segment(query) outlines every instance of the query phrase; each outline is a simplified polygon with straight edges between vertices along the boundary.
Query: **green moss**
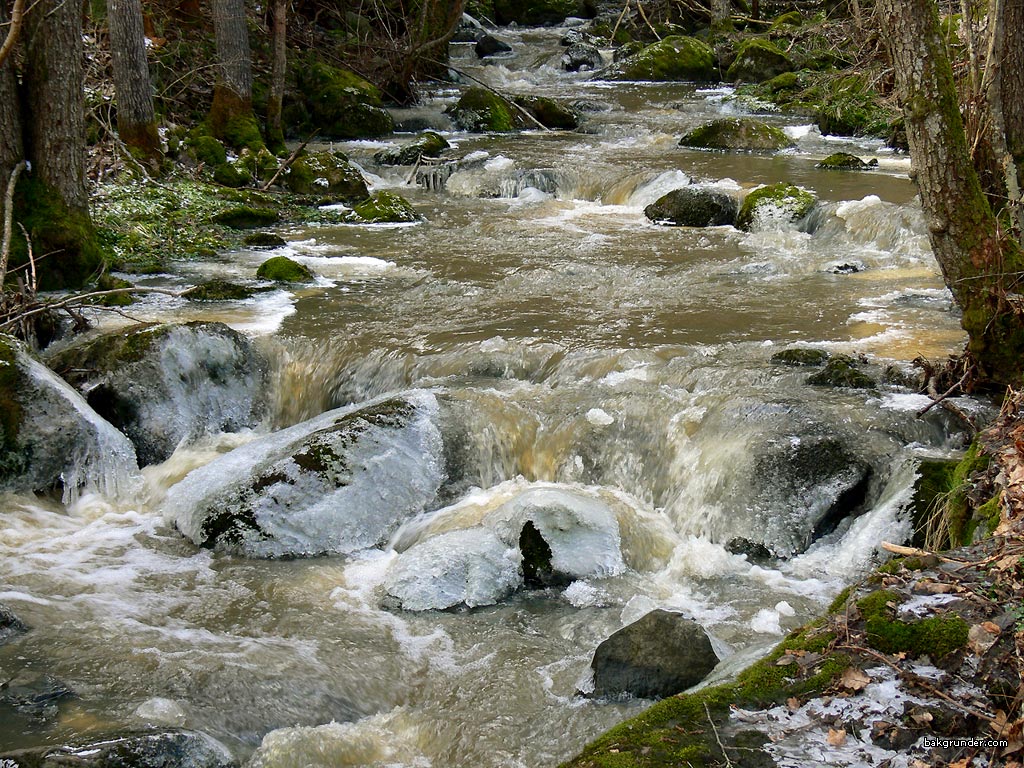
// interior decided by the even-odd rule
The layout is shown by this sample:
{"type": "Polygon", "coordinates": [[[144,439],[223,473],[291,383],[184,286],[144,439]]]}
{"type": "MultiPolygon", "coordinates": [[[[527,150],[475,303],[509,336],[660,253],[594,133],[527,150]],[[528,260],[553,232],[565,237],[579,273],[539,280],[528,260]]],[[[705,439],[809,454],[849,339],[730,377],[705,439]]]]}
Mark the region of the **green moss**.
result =
{"type": "Polygon", "coordinates": [[[354,207],[354,211],[365,221],[369,223],[396,223],[417,221],[419,217],[409,203],[403,197],[387,191],[383,191],[376,194],[354,207]]]}
{"type": "Polygon", "coordinates": [[[258,124],[255,118],[250,114],[232,117],[225,126],[223,133],[224,141],[230,146],[237,149],[248,149],[254,152],[265,148],[258,124]]]}
{"type": "Polygon", "coordinates": [[[793,146],[793,143],[781,129],[750,118],[726,118],[712,121],[704,124],[686,134],[679,142],[681,146],[708,149],[752,151],[773,151],[793,146]]]}
{"type": "Polygon", "coordinates": [[[829,353],[823,350],[810,348],[794,348],[780,351],[772,355],[771,360],[772,363],[794,366],[815,366],[824,365],[829,358],[829,353]]]}
{"type": "Polygon", "coordinates": [[[322,194],[329,195],[349,204],[364,200],[369,194],[364,178],[357,168],[350,164],[345,156],[340,153],[323,152],[304,155],[292,163],[284,177],[284,182],[288,189],[297,194],[322,194]]]}
{"type": "Polygon", "coordinates": [[[575,111],[560,101],[546,97],[534,96],[516,96],[513,100],[516,104],[525,109],[540,123],[547,128],[555,130],[573,130],[578,127],[579,117],[575,111]]]}
{"type": "Polygon", "coordinates": [[[292,69],[296,82],[295,90],[289,92],[289,101],[281,113],[286,129],[303,138],[315,133],[322,138],[344,139],[373,138],[391,133],[394,128],[393,118],[382,106],[380,93],[376,87],[350,70],[332,66],[308,57],[292,61],[292,69]]]}
{"type": "Polygon", "coordinates": [[[817,199],[811,192],[795,186],[781,182],[760,188],[751,192],[745,197],[737,218],[737,227],[749,231],[759,219],[768,216],[792,222],[798,221],[806,216],[817,203],[817,199]]]}
{"type": "Polygon", "coordinates": [[[252,176],[241,170],[233,164],[225,162],[217,166],[214,170],[213,177],[216,182],[225,186],[233,188],[238,188],[246,185],[252,183],[252,176]]]}
{"type": "Polygon", "coordinates": [[[414,140],[394,149],[383,150],[374,154],[374,160],[383,165],[413,165],[422,157],[436,158],[440,156],[442,152],[450,146],[446,140],[434,131],[425,131],[414,140]]]}
{"type": "MultiPolygon", "coordinates": [[[[97,279],[96,290],[103,291],[130,288],[135,287],[128,281],[105,273],[97,279]]],[[[115,306],[127,306],[133,303],[134,299],[132,295],[128,293],[121,293],[102,297],[97,300],[99,304],[110,307],[115,306]]]]}
{"type": "Polygon", "coordinates": [[[739,47],[734,61],[727,71],[726,80],[730,82],[760,82],[771,79],[781,74],[791,72],[795,66],[789,56],[769,41],[757,38],[745,40],[739,47]]]}
{"type": "Polygon", "coordinates": [[[23,473],[27,465],[28,458],[20,448],[18,439],[23,418],[22,406],[18,396],[23,387],[23,375],[17,361],[17,342],[11,337],[0,334],[0,484],[23,473]]]}
{"type": "Polygon", "coordinates": [[[848,153],[842,152],[832,154],[825,158],[816,165],[817,168],[835,170],[862,170],[868,167],[866,163],[858,157],[848,153]]]}
{"type": "Polygon", "coordinates": [[[288,243],[280,236],[272,233],[256,232],[245,236],[243,243],[248,246],[256,248],[273,248],[285,246],[288,243]]]}
{"type": "Polygon", "coordinates": [[[857,606],[864,620],[867,641],[870,646],[885,653],[907,653],[913,657],[928,655],[936,660],[966,645],[968,638],[969,626],[960,616],[932,616],[928,618],[907,622],[897,619],[892,606],[901,602],[897,593],[886,590],[878,590],[857,601],[857,606]]]}
{"type": "Polygon", "coordinates": [[[217,167],[227,162],[227,155],[226,150],[222,142],[202,130],[195,130],[189,134],[185,142],[197,162],[213,167],[217,167]]]}
{"type": "Polygon", "coordinates": [[[212,279],[196,286],[184,292],[183,297],[191,301],[236,301],[250,298],[256,293],[253,289],[234,283],[220,279],[212,279]]]}
{"type": "Polygon", "coordinates": [[[864,77],[859,75],[850,75],[833,80],[828,87],[820,90],[821,104],[817,117],[818,126],[822,134],[831,135],[884,137],[888,133],[893,114],[881,105],[881,97],[876,90],[869,85],[864,77]]]}
{"type": "Polygon", "coordinates": [[[808,377],[806,381],[810,385],[838,388],[852,388],[877,389],[877,384],[873,379],[857,369],[857,364],[854,359],[846,355],[836,355],[830,359],[823,370],[808,377]]]}
{"type": "Polygon", "coordinates": [[[313,273],[305,266],[285,256],[275,256],[262,263],[256,273],[257,278],[282,283],[297,283],[311,281],[314,277],[313,273]]]}
{"type": "Polygon", "coordinates": [[[615,64],[607,75],[607,79],[633,81],[681,81],[708,82],[716,80],[718,76],[714,51],[705,43],[695,38],[677,35],[666,38],[615,64]]]}
{"type": "Polygon", "coordinates": [[[521,114],[513,107],[511,103],[499,95],[487,89],[479,87],[472,87],[465,92],[456,104],[450,107],[447,111],[456,127],[462,130],[480,132],[508,132],[525,127],[526,123],[521,114]]]}
{"type": "Polygon", "coordinates": [[[997,495],[978,507],[975,511],[974,517],[984,522],[986,535],[991,536],[998,526],[1001,520],[1001,508],[997,495]]]}
{"type": "Polygon", "coordinates": [[[787,27],[797,27],[801,26],[803,22],[803,18],[799,11],[794,10],[782,14],[775,18],[770,29],[773,31],[779,31],[787,27]]]}
{"type": "Polygon", "coordinates": [[[796,72],[789,71],[778,75],[768,80],[766,86],[772,95],[777,95],[781,93],[795,90],[800,87],[800,79],[796,72]]]}
{"type": "Polygon", "coordinates": [[[213,216],[213,221],[224,226],[234,229],[251,229],[276,223],[279,219],[278,211],[268,208],[256,208],[248,206],[239,206],[222,211],[213,216]]]}

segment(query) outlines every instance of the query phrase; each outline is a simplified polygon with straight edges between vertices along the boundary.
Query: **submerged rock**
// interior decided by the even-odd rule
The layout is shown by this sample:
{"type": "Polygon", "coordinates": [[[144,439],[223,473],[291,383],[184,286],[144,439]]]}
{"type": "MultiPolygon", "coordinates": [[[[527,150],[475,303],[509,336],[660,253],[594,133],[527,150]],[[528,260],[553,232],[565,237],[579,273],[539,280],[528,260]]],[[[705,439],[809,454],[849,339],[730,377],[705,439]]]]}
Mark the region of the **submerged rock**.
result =
{"type": "Polygon", "coordinates": [[[451,146],[440,134],[433,131],[425,131],[413,140],[393,149],[381,150],[374,155],[374,159],[381,165],[397,165],[401,166],[414,165],[423,157],[434,158],[440,157],[443,151],[451,146]]]}
{"type": "Polygon", "coordinates": [[[662,698],[676,694],[699,683],[712,671],[719,661],[707,632],[698,624],[677,613],[656,609],[633,623],[617,631],[599,645],[591,663],[594,674],[594,696],[600,697],[627,694],[643,698],[662,698]]]}
{"type": "Polygon", "coordinates": [[[13,611],[0,602],[0,647],[14,638],[28,631],[29,627],[16,616],[13,611]]]}
{"type": "Polygon", "coordinates": [[[530,96],[515,96],[514,103],[525,109],[544,127],[555,130],[572,130],[578,127],[579,118],[575,111],[562,102],[548,97],[530,96]]]}
{"type": "Polygon", "coordinates": [[[857,369],[857,360],[847,355],[836,355],[829,360],[822,371],[808,377],[807,383],[813,385],[840,388],[854,388],[877,389],[877,383],[869,376],[857,369]]]}
{"type": "Polygon", "coordinates": [[[62,489],[65,503],[74,500],[82,489],[93,489],[110,498],[127,495],[136,489],[140,481],[134,448],[129,440],[91,407],[70,385],[29,355],[23,344],[8,336],[0,335],[0,487],[0,491],[26,492],[62,489]]]}
{"type": "Polygon", "coordinates": [[[141,324],[104,335],[55,355],[51,362],[85,396],[91,407],[130,437],[142,465],[157,463],[168,458],[179,444],[191,442],[206,434],[256,427],[266,413],[267,362],[246,337],[221,323],[192,322],[184,324],[141,324]]]}
{"type": "Polygon", "coordinates": [[[825,350],[803,347],[805,348],[794,348],[780,351],[772,355],[771,362],[784,365],[793,366],[804,366],[811,367],[824,365],[829,358],[829,353],[825,350]]]}
{"type": "Polygon", "coordinates": [[[251,298],[255,293],[254,289],[235,283],[221,279],[215,278],[199,284],[183,292],[181,296],[191,301],[236,301],[251,298]]]}
{"type": "Polygon", "coordinates": [[[692,37],[671,35],[614,64],[601,76],[605,79],[631,81],[669,81],[710,82],[718,79],[714,50],[705,43],[692,37]]]}
{"type": "Polygon", "coordinates": [[[736,219],[738,205],[734,197],[724,193],[700,187],[686,187],[669,192],[644,209],[646,217],[656,223],[678,226],[701,227],[732,225],[736,219]]]}
{"type": "Polygon", "coordinates": [[[789,56],[768,40],[752,38],[741,44],[737,51],[736,57],[727,72],[725,79],[729,82],[744,82],[751,83],[769,80],[781,74],[790,72],[796,67],[789,56]]]}
{"type": "Polygon", "coordinates": [[[315,277],[309,268],[285,256],[275,256],[262,263],[256,273],[257,278],[280,283],[299,283],[312,281],[315,277]]]}
{"type": "Polygon", "coordinates": [[[749,193],[744,199],[737,218],[736,224],[738,228],[749,231],[755,228],[766,228],[773,224],[790,224],[804,218],[817,203],[817,199],[811,192],[795,186],[781,182],[756,189],[749,193]]]}
{"type": "Polygon", "coordinates": [[[702,125],[683,136],[679,143],[683,146],[695,148],[746,151],[775,151],[793,146],[793,142],[781,129],[750,118],[727,118],[712,121],[702,125]]]}
{"type": "Polygon", "coordinates": [[[196,470],[169,491],[163,509],[183,533],[199,545],[257,557],[308,556],[329,553],[345,553],[381,545],[399,523],[424,510],[435,498],[444,477],[443,445],[434,421],[439,407],[432,393],[414,390],[404,395],[378,399],[361,405],[334,410],[241,447],[196,470]]]}
{"type": "Polygon", "coordinates": [[[526,127],[527,121],[510,102],[494,92],[481,87],[471,87],[462,96],[457,103],[447,109],[446,113],[450,115],[454,125],[460,130],[480,132],[511,132],[526,127]]]}
{"type": "Polygon", "coordinates": [[[401,196],[385,190],[377,193],[353,207],[355,212],[362,219],[369,223],[406,223],[418,221],[419,217],[408,201],[401,196]]]}
{"type": "Polygon", "coordinates": [[[0,714],[6,708],[14,715],[37,721],[49,721],[57,716],[61,702],[76,695],[69,686],[51,675],[26,668],[10,679],[4,680],[4,684],[0,691],[0,714]]]}
{"type": "Polygon", "coordinates": [[[10,768],[235,768],[236,764],[226,746],[202,732],[172,730],[166,731],[120,734],[107,737],[94,737],[64,746],[34,748],[0,755],[0,762],[10,762],[10,768]]]}
{"type": "Polygon", "coordinates": [[[484,33],[475,43],[474,50],[478,58],[485,58],[501,54],[513,52],[512,46],[488,33],[484,33]]]}
{"type": "MultiPolygon", "coordinates": [[[[872,166],[868,163],[864,162],[861,158],[851,154],[843,152],[838,152],[830,155],[815,165],[817,168],[837,170],[864,170],[872,166]]],[[[877,160],[874,160],[874,165],[877,165],[877,160]]]]}
{"type": "Polygon", "coordinates": [[[321,152],[303,155],[293,162],[284,176],[284,183],[291,192],[304,195],[315,194],[327,195],[350,204],[365,199],[369,194],[364,178],[357,168],[350,164],[346,156],[338,152],[321,152]]]}

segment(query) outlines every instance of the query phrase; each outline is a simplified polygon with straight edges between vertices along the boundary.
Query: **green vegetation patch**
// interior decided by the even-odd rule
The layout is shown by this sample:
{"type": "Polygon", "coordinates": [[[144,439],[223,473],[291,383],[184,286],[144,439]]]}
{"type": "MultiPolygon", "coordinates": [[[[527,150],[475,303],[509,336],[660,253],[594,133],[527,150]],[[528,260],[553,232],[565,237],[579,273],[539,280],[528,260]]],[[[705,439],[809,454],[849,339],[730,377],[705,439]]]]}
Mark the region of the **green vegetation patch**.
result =
{"type": "Polygon", "coordinates": [[[329,65],[311,58],[293,61],[292,72],[297,84],[281,114],[286,129],[296,136],[307,138],[314,133],[322,138],[344,139],[373,138],[389,134],[394,130],[394,122],[390,113],[383,107],[379,90],[367,81],[350,70],[329,65]]]}
{"type": "Polygon", "coordinates": [[[418,221],[419,217],[409,202],[399,195],[386,191],[380,191],[354,207],[354,211],[360,218],[369,223],[401,223],[418,221]]]}
{"type": "Polygon", "coordinates": [[[792,71],[795,67],[791,58],[784,52],[768,40],[753,38],[742,43],[737,50],[736,57],[726,74],[726,80],[730,82],[761,82],[792,71]]]}
{"type": "Polygon", "coordinates": [[[213,217],[213,221],[233,229],[250,229],[269,225],[279,221],[279,211],[269,208],[259,208],[248,206],[240,206],[221,211],[213,217]]]}
{"type": "Polygon", "coordinates": [[[938,659],[967,645],[969,629],[968,623],[958,616],[933,616],[923,619],[906,622],[895,618],[896,610],[901,600],[897,593],[887,590],[878,590],[857,601],[857,606],[864,620],[866,637],[871,647],[886,653],[907,653],[913,657],[925,655],[938,659]]]}

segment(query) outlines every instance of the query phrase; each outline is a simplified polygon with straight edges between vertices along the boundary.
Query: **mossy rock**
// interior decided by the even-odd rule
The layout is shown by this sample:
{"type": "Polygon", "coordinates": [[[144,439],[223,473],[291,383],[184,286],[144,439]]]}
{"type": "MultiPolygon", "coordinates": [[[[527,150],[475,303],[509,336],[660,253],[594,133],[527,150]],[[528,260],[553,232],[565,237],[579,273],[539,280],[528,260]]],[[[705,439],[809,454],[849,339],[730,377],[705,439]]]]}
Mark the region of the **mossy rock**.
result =
{"type": "Polygon", "coordinates": [[[772,355],[771,360],[772,363],[791,366],[814,367],[823,365],[829,360],[829,353],[822,349],[806,348],[794,348],[780,351],[772,355]]]}
{"type": "Polygon", "coordinates": [[[500,25],[515,23],[520,25],[533,26],[558,24],[569,17],[591,17],[595,14],[584,0],[493,0],[493,19],[500,25]]]}
{"type": "Polygon", "coordinates": [[[680,146],[707,149],[744,151],[778,151],[795,145],[781,129],[750,118],[727,118],[715,120],[700,126],[681,138],[680,146]]]}
{"type": "Polygon", "coordinates": [[[253,177],[232,163],[225,162],[217,166],[214,170],[213,177],[216,183],[232,188],[239,188],[252,183],[253,177]]]}
{"type": "Polygon", "coordinates": [[[788,91],[794,91],[800,88],[800,77],[796,72],[788,71],[769,79],[765,85],[773,96],[777,96],[788,91]]]}
{"type": "Polygon", "coordinates": [[[799,11],[793,10],[780,15],[773,20],[771,27],[771,31],[777,31],[789,27],[800,27],[803,23],[803,18],[799,11]]]}
{"type": "Polygon", "coordinates": [[[228,146],[240,150],[247,149],[251,151],[257,151],[265,148],[259,125],[252,113],[245,115],[237,115],[229,119],[219,135],[228,146]]]}
{"type": "Polygon", "coordinates": [[[603,74],[604,79],[624,81],[666,81],[711,82],[718,78],[715,55],[711,47],[696,38],[676,35],[666,38],[615,64],[603,74]]]}
{"type": "Polygon", "coordinates": [[[772,43],[764,39],[753,38],[742,43],[737,51],[735,59],[727,71],[726,80],[730,82],[762,82],[773,78],[781,74],[793,71],[795,67],[790,57],[772,43]]]}
{"type": "Polygon", "coordinates": [[[737,219],[737,228],[749,231],[755,224],[762,223],[767,219],[795,222],[805,217],[817,203],[817,199],[811,192],[795,186],[781,182],[760,188],[751,192],[745,197],[737,219]]]}
{"type": "Polygon", "coordinates": [[[462,96],[457,103],[445,110],[451,117],[454,125],[461,130],[479,132],[511,132],[526,127],[527,121],[510,102],[494,92],[481,87],[471,87],[462,96]]]}
{"type": "Polygon", "coordinates": [[[239,172],[248,176],[252,180],[268,181],[277,173],[280,164],[278,158],[265,147],[261,147],[254,151],[247,149],[243,150],[234,165],[239,172]]]}
{"type": "Polygon", "coordinates": [[[194,129],[187,137],[185,144],[197,162],[212,167],[219,167],[227,162],[227,155],[225,147],[221,141],[199,129],[194,129]]]}
{"type": "Polygon", "coordinates": [[[393,116],[382,106],[380,93],[376,87],[349,70],[331,66],[322,62],[299,59],[293,65],[296,87],[282,113],[284,125],[293,134],[306,137],[314,133],[325,139],[345,139],[374,138],[389,134],[394,130],[393,116]]]}
{"type": "Polygon", "coordinates": [[[737,201],[731,196],[724,193],[699,187],[686,187],[671,191],[646,207],[644,212],[647,218],[656,223],[675,226],[704,227],[731,225],[735,222],[737,211],[737,201]]]}
{"type": "MultiPolygon", "coordinates": [[[[135,287],[128,281],[105,273],[98,278],[95,290],[104,291],[120,289],[129,289],[135,287]]],[[[116,294],[100,297],[96,302],[102,305],[110,307],[131,305],[135,300],[131,294],[127,293],[116,294]]]]}
{"type": "Polygon", "coordinates": [[[386,191],[380,191],[354,207],[354,211],[360,218],[369,223],[401,223],[418,221],[419,217],[408,201],[399,195],[386,191]]]}
{"type": "Polygon", "coordinates": [[[251,288],[221,279],[214,279],[204,282],[184,292],[183,297],[191,301],[234,301],[247,299],[252,297],[255,291],[251,288]]]}
{"type": "Polygon", "coordinates": [[[23,410],[20,397],[23,387],[23,373],[18,363],[19,345],[13,338],[0,334],[0,485],[4,484],[10,479],[21,475],[25,470],[29,459],[18,440],[23,418],[23,410]]]}
{"type": "Polygon", "coordinates": [[[273,248],[286,246],[287,242],[280,236],[272,233],[256,232],[245,236],[243,243],[248,246],[256,248],[273,248]]]}
{"type": "Polygon", "coordinates": [[[314,279],[313,273],[305,266],[285,256],[275,256],[262,263],[256,273],[257,278],[280,283],[295,283],[308,282],[314,279]]]}
{"type": "Polygon", "coordinates": [[[632,40],[622,44],[614,50],[613,57],[614,63],[618,63],[638,54],[646,47],[643,42],[632,40]]]}
{"type": "Polygon", "coordinates": [[[575,130],[579,124],[579,116],[575,111],[563,102],[546,97],[532,96],[515,96],[513,100],[516,104],[525,109],[544,127],[555,130],[575,130]]]}
{"type": "Polygon", "coordinates": [[[939,659],[968,645],[969,625],[959,616],[934,616],[912,621],[903,621],[897,618],[895,608],[902,601],[897,593],[889,590],[879,590],[857,601],[857,606],[864,620],[867,642],[874,649],[890,654],[905,653],[914,658],[927,655],[933,659],[939,659]]]}
{"type": "Polygon", "coordinates": [[[827,362],[823,370],[808,377],[807,383],[811,385],[838,388],[852,388],[877,389],[877,384],[871,377],[858,370],[856,360],[848,355],[835,355],[827,362]]]}
{"type": "Polygon", "coordinates": [[[378,151],[374,156],[375,161],[382,165],[399,166],[413,165],[423,157],[434,158],[440,157],[441,153],[450,147],[449,143],[439,134],[433,131],[426,131],[418,136],[413,141],[408,142],[397,148],[378,151]]]}
{"type": "Polygon", "coordinates": [[[257,208],[249,206],[240,206],[222,211],[213,217],[214,222],[233,229],[250,229],[269,225],[275,223],[280,219],[278,211],[268,208],[257,208]]]}
{"type": "Polygon", "coordinates": [[[836,170],[862,170],[866,169],[870,166],[855,155],[843,152],[838,152],[832,154],[825,158],[820,162],[816,164],[816,168],[836,170]]]}
{"type": "Polygon", "coordinates": [[[364,200],[369,194],[364,178],[358,169],[350,163],[343,154],[335,152],[318,152],[304,155],[295,160],[284,175],[284,183],[291,192],[302,195],[319,194],[327,195],[349,204],[364,200]]]}

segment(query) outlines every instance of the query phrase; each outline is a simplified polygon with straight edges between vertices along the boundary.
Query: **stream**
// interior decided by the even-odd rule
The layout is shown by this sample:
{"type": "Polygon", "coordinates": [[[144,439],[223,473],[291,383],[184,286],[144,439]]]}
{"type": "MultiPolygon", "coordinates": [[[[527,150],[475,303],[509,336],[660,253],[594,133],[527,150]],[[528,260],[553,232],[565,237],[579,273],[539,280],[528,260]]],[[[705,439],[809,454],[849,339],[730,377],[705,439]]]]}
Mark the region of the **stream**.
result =
{"type": "MultiPolygon", "coordinates": [[[[389,607],[381,589],[400,552],[425,536],[430,519],[398,530],[391,548],[309,559],[251,560],[197,548],[162,517],[161,500],[188,472],[259,436],[257,432],[213,436],[144,471],[146,490],[129,506],[88,493],[70,506],[29,497],[5,497],[0,532],[0,597],[35,629],[0,651],[0,669],[9,677],[27,668],[49,673],[76,691],[52,721],[0,721],[0,748],[15,749],[148,724],[181,726],[209,733],[251,766],[553,767],[650,702],[585,698],[592,652],[607,635],[658,607],[684,612],[714,634],[724,675],[743,667],[789,631],[821,613],[838,592],[877,563],[879,542],[906,538],[916,455],[943,455],[964,446],[956,423],[940,409],[915,417],[928,399],[883,383],[877,391],[808,387],[808,370],[771,363],[772,353],[796,345],[867,356],[872,375],[921,355],[937,361],[963,344],[963,333],[928,247],[927,230],[908,175],[910,160],[873,141],[824,137],[800,118],[761,115],[787,131],[798,147],[773,155],[711,153],[679,148],[679,136],[707,119],[752,112],[730,89],[697,89],[685,84],[604,82],[559,69],[561,28],[502,31],[515,53],[481,63],[468,44],[452,45],[455,66],[499,90],[574,100],[587,109],[581,131],[480,135],[451,132],[441,111],[458,99],[458,87],[441,87],[395,118],[443,128],[456,156],[480,158],[435,190],[406,182],[410,169],[378,167],[371,157],[392,141],[335,144],[363,168],[372,188],[398,190],[424,219],[409,225],[290,226],[279,231],[289,244],[270,253],[290,256],[320,275],[316,284],[231,304],[199,305],[152,293],[131,309],[143,321],[220,320],[255,338],[272,361],[273,417],[264,432],[296,424],[329,409],[416,387],[438,393],[461,419],[468,480],[440,527],[456,531],[525,493],[601,501],[616,510],[625,568],[559,588],[519,592],[495,605],[461,610],[411,612],[389,607]],[[871,466],[866,507],[809,545],[787,495],[761,487],[758,456],[835,441],[871,466]],[[694,182],[734,194],[781,180],[814,190],[821,202],[804,228],[785,223],[748,234],[729,227],[695,229],[654,226],[642,208],[672,189],[694,182]],[[762,562],[725,546],[755,533],[795,555],[762,562]],[[839,150],[879,162],[862,174],[817,170],[815,163],[839,150]]],[[[210,277],[248,279],[269,252],[242,250],[142,279],[144,285],[183,287],[210,277]]]]}

